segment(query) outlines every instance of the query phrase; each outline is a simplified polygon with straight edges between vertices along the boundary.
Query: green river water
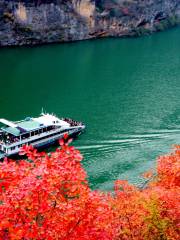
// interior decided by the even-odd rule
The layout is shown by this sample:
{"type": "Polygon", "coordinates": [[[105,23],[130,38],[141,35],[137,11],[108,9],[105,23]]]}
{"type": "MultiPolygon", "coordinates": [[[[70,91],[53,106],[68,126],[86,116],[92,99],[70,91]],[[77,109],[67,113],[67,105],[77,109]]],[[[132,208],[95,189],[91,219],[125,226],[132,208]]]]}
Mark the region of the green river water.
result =
{"type": "Polygon", "coordinates": [[[84,122],[87,126],[86,132],[72,143],[81,151],[84,156],[83,164],[88,174],[91,187],[94,189],[111,190],[113,185],[113,181],[117,179],[127,179],[132,183],[139,185],[143,183],[141,174],[150,168],[155,168],[157,156],[169,152],[173,144],[180,144],[180,28],[175,28],[170,30],[145,37],[130,39],[108,39],[42,46],[32,48],[28,47],[5,49],[0,49],[0,117],[12,120],[19,120],[29,116],[37,116],[41,111],[42,107],[48,112],[56,114],[61,117],[70,117],[84,122]]]}

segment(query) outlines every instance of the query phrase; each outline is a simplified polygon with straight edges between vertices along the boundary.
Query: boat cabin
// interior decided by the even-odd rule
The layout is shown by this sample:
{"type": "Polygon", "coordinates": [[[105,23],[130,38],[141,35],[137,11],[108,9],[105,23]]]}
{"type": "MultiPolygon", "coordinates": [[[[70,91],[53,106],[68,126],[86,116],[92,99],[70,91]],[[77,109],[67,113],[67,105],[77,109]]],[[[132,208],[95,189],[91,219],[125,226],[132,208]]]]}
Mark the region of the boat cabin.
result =
{"type": "Polygon", "coordinates": [[[47,114],[43,114],[43,115],[37,118],[31,118],[29,117],[22,121],[16,122],[12,122],[5,119],[0,119],[0,123],[3,125],[0,130],[0,151],[6,152],[7,154],[9,150],[12,151],[17,147],[21,147],[24,144],[29,144],[31,139],[32,140],[36,139],[42,135],[46,135],[52,131],[54,131],[61,128],[62,130],[65,129],[71,125],[65,121],[61,120],[55,116],[53,115],[47,114]]]}
{"type": "Polygon", "coordinates": [[[60,119],[54,115],[50,114],[46,114],[42,113],[39,117],[35,118],[28,117],[21,121],[12,122],[5,119],[0,119],[0,124],[2,125],[0,128],[0,159],[5,156],[9,156],[18,153],[21,147],[26,144],[31,144],[36,147],[39,147],[51,144],[57,140],[63,137],[64,133],[68,133],[70,135],[80,134],[85,127],[85,125],[81,122],[75,121],[68,118],[60,119]]]}

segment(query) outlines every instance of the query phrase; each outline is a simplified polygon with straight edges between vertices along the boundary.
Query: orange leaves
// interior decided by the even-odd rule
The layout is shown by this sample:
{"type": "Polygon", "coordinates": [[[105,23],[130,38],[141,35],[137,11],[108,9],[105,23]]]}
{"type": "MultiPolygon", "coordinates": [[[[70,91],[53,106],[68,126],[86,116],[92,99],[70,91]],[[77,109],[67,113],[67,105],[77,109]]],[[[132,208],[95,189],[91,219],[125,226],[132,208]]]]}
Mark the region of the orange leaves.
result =
{"type": "MultiPolygon", "coordinates": [[[[26,154],[31,161],[21,161],[15,162],[7,160],[0,164],[0,239],[5,240],[29,240],[33,239],[40,240],[44,239],[51,240],[113,240],[122,239],[120,240],[169,239],[176,240],[180,236],[178,231],[180,215],[180,194],[180,183],[179,174],[180,156],[179,151],[180,147],[176,147],[175,152],[168,156],[160,157],[158,161],[157,174],[156,181],[145,189],[139,189],[131,185],[126,181],[118,180],[115,184],[115,192],[108,194],[96,191],[91,191],[88,185],[86,173],[82,167],[81,163],[82,157],[79,151],[69,145],[68,137],[66,134],[60,142],[60,147],[50,155],[37,152],[37,150],[30,146],[23,146],[21,150],[21,154],[26,154]]],[[[145,177],[152,178],[152,173],[148,172],[145,177]]]]}
{"type": "Polygon", "coordinates": [[[149,171],[145,172],[142,176],[145,178],[149,179],[153,177],[153,173],[150,169],[149,171]]]}
{"type": "Polygon", "coordinates": [[[80,211],[83,215],[84,203],[88,199],[89,187],[87,186],[86,175],[80,163],[82,157],[79,152],[72,147],[68,147],[69,142],[61,144],[61,149],[59,149],[50,156],[44,153],[39,153],[31,146],[23,146],[21,150],[22,155],[26,154],[31,161],[8,162],[2,162],[0,171],[1,181],[0,180],[1,188],[0,223],[1,221],[0,232],[3,237],[4,235],[4,230],[9,239],[16,239],[12,236],[17,236],[17,239],[57,239],[57,235],[62,240],[68,231],[68,227],[70,223],[75,223],[80,211]]]}
{"type": "Polygon", "coordinates": [[[169,155],[160,157],[158,160],[158,169],[157,167],[158,175],[158,181],[157,186],[161,185],[167,188],[178,187],[180,187],[180,147],[178,146],[176,146],[175,152],[169,155]]]}
{"type": "Polygon", "coordinates": [[[135,191],[136,188],[128,183],[128,181],[124,180],[118,180],[115,182],[115,186],[114,188],[116,192],[122,192],[127,193],[135,191]]]}
{"type": "Polygon", "coordinates": [[[59,140],[59,145],[62,146],[66,145],[66,146],[70,144],[72,141],[71,137],[70,139],[69,136],[66,132],[63,137],[64,138],[59,140]]]}

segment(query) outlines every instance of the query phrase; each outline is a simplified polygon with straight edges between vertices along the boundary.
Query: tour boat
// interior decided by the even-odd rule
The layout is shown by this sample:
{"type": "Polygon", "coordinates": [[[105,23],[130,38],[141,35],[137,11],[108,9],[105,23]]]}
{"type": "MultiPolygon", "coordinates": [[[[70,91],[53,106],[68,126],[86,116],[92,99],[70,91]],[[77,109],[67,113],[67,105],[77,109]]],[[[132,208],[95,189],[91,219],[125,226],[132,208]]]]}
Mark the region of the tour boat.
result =
{"type": "Polygon", "coordinates": [[[20,149],[24,145],[31,145],[35,147],[35,148],[44,147],[51,144],[55,143],[59,139],[63,138],[64,134],[67,134],[72,137],[81,134],[85,128],[85,125],[81,122],[76,121],[69,118],[59,118],[53,114],[46,114],[42,113],[39,117],[34,118],[28,117],[24,120],[15,122],[9,121],[5,119],[0,119],[2,126],[0,129],[0,159],[11,156],[11,155],[15,155],[19,153],[20,149]]]}

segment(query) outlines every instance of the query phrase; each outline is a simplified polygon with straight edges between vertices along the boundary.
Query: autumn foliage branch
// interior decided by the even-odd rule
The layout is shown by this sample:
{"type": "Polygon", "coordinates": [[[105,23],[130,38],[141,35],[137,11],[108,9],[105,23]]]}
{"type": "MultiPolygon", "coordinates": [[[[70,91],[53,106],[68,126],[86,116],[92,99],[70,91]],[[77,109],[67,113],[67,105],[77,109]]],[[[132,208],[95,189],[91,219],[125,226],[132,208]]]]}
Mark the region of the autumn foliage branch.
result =
{"type": "MultiPolygon", "coordinates": [[[[23,146],[20,154],[27,154],[28,160],[10,161],[6,159],[0,163],[0,239],[5,240],[58,240],[127,240],[131,239],[136,240],[179,240],[180,210],[180,175],[179,171],[180,161],[180,148],[178,145],[174,152],[169,155],[160,157],[157,166],[157,175],[153,181],[144,189],[139,189],[131,185],[126,181],[116,181],[113,193],[105,193],[98,191],[92,191],[89,187],[86,173],[81,164],[82,157],[79,151],[73,147],[68,145],[68,141],[60,140],[60,147],[54,152],[50,154],[39,152],[31,146],[23,146]]],[[[146,177],[150,177],[149,173],[146,177]]]]}

